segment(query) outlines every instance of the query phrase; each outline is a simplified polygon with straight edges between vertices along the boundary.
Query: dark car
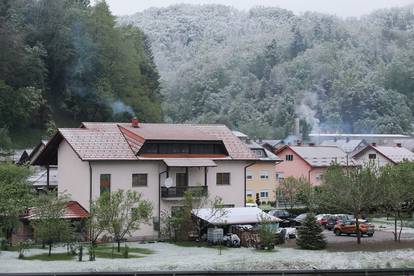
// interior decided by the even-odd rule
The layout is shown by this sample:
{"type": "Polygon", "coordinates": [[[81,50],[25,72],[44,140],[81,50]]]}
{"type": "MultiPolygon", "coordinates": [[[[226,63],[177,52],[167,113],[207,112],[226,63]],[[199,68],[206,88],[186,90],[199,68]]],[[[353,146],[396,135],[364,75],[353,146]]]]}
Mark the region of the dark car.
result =
{"type": "Polygon", "coordinates": [[[301,226],[306,217],[307,217],[308,213],[303,213],[299,215],[292,220],[292,225],[297,226],[301,226]]]}
{"type": "Polygon", "coordinates": [[[284,220],[288,220],[290,217],[290,215],[288,211],[284,210],[273,209],[275,210],[270,210],[268,213],[268,214],[284,220]]]}
{"type": "Polygon", "coordinates": [[[269,210],[268,214],[278,218],[282,219],[283,221],[279,223],[280,227],[289,227],[291,223],[290,220],[290,215],[288,211],[284,210],[273,209],[275,210],[269,210]]]}

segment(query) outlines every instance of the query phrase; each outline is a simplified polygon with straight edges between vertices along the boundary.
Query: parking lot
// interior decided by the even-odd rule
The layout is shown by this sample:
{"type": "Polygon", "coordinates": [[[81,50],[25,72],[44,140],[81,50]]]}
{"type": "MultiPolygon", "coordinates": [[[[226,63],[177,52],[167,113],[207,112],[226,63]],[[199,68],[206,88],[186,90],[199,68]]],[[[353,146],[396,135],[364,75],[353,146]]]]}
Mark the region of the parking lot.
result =
{"type": "MultiPolygon", "coordinates": [[[[368,251],[377,252],[387,250],[393,250],[413,248],[414,246],[414,233],[402,233],[401,238],[401,242],[396,242],[392,239],[394,239],[393,233],[390,231],[377,230],[373,237],[369,237],[365,236],[361,237],[361,244],[359,245],[356,244],[356,235],[346,235],[336,236],[332,231],[324,230],[324,234],[326,238],[327,242],[327,251],[343,251],[347,252],[354,251],[368,251]]],[[[296,248],[296,244],[295,240],[289,240],[284,247],[296,248]]]]}

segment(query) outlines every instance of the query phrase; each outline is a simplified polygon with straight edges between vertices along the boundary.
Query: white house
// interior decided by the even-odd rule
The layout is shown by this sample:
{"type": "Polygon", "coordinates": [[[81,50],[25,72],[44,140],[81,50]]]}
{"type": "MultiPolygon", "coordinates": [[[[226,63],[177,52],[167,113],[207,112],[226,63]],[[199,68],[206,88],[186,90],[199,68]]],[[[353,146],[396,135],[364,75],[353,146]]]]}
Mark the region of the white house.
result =
{"type": "Polygon", "coordinates": [[[221,196],[226,207],[241,207],[245,205],[246,179],[246,169],[257,160],[255,154],[224,125],[166,124],[139,123],[136,119],[131,123],[83,123],[80,128],[62,128],[53,136],[32,163],[33,165],[50,166],[58,166],[58,191],[68,193],[72,199],[89,211],[91,201],[96,199],[104,191],[126,190],[133,189],[140,193],[153,204],[153,222],[149,225],[144,225],[134,236],[143,239],[150,239],[158,237],[161,211],[169,211],[176,206],[180,206],[184,191],[191,189],[208,192],[211,196],[221,196]]]}
{"type": "Polygon", "coordinates": [[[401,162],[405,160],[408,161],[414,161],[414,153],[398,144],[394,146],[379,146],[375,143],[370,144],[372,145],[368,145],[354,154],[353,157],[358,163],[362,165],[364,164],[371,163],[375,164],[380,167],[390,164],[396,164],[401,162]]]}

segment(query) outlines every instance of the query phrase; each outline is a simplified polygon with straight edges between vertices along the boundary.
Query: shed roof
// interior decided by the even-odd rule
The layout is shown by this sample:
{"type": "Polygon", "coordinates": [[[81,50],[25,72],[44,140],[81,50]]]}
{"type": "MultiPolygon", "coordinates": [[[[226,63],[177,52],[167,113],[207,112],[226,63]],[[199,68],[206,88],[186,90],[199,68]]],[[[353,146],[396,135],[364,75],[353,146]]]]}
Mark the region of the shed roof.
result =
{"type": "Polygon", "coordinates": [[[264,219],[268,221],[277,222],[281,221],[281,219],[275,217],[267,214],[260,209],[256,207],[237,207],[235,208],[223,208],[223,212],[218,212],[211,208],[207,208],[193,209],[192,214],[209,223],[215,225],[225,225],[248,224],[253,224],[260,223],[264,219]]]}
{"type": "MultiPolygon", "coordinates": [[[[84,208],[76,201],[70,201],[66,203],[65,207],[65,211],[63,215],[60,217],[63,219],[78,219],[87,218],[89,215],[88,211],[84,208]]],[[[27,215],[23,218],[30,220],[34,220],[39,219],[39,217],[36,213],[36,209],[34,208],[29,208],[27,215]]]]}

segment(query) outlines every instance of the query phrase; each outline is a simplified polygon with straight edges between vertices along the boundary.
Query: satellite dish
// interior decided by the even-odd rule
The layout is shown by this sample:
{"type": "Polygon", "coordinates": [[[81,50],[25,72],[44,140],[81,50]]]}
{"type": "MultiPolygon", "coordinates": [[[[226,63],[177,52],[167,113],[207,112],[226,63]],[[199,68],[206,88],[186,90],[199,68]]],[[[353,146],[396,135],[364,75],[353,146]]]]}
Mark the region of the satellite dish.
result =
{"type": "Polygon", "coordinates": [[[169,177],[165,179],[164,184],[165,187],[168,188],[172,187],[173,183],[173,182],[172,178],[169,177]]]}

